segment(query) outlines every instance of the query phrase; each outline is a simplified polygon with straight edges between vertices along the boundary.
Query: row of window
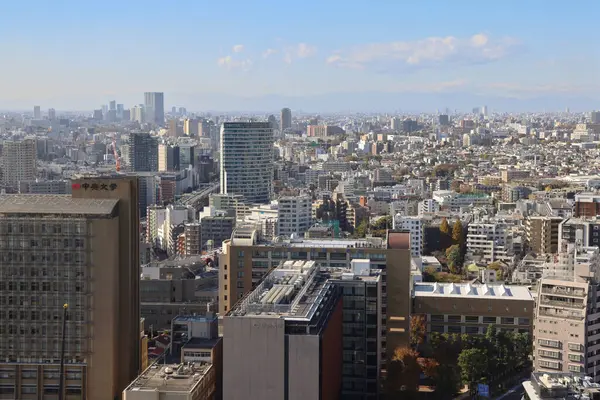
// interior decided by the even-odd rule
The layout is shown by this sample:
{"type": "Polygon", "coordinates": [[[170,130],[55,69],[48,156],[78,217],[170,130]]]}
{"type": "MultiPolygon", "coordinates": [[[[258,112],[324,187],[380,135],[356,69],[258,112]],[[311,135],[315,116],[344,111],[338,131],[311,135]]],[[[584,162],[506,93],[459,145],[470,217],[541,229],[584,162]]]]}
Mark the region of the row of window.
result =
{"type": "Polygon", "coordinates": [[[84,222],[78,223],[57,223],[53,224],[49,223],[34,223],[34,224],[19,222],[10,222],[6,223],[0,224],[0,234],[12,234],[19,233],[23,234],[46,233],[60,234],[61,233],[72,233],[81,234],[86,232],[86,225],[84,222]]]}
{"type": "Polygon", "coordinates": [[[24,281],[18,282],[12,281],[8,282],[2,281],[0,284],[0,291],[41,291],[47,292],[54,291],[54,292],[59,291],[69,292],[67,291],[82,292],[85,288],[85,282],[51,282],[47,281],[23,282],[24,281]]]}
{"type": "Polygon", "coordinates": [[[4,263],[69,263],[84,264],[86,261],[85,253],[80,252],[68,253],[70,252],[60,253],[55,253],[29,252],[25,253],[21,252],[3,252],[0,256],[0,261],[4,263]]]}
{"type": "Polygon", "coordinates": [[[26,249],[45,248],[61,249],[80,248],[85,248],[85,240],[82,238],[52,238],[33,239],[9,237],[8,239],[0,240],[0,248],[5,248],[9,249],[16,248],[26,249]]]}
{"type": "Polygon", "coordinates": [[[530,319],[528,318],[513,317],[477,316],[448,315],[447,315],[430,315],[430,322],[440,322],[463,323],[463,322],[470,323],[497,324],[499,319],[501,325],[513,325],[515,324],[525,326],[530,324],[530,319]]]}

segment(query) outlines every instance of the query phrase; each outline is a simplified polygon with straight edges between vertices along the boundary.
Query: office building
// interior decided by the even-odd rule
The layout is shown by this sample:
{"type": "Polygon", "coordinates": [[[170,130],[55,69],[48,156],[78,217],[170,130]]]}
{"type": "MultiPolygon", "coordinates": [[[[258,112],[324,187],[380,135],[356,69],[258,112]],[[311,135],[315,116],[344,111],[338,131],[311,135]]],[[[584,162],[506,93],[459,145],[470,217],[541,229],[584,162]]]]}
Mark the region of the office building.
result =
{"type": "Polygon", "coordinates": [[[158,171],[165,172],[171,172],[180,170],[180,150],[179,146],[172,145],[166,144],[159,144],[158,147],[158,171]]]}
{"type": "Polygon", "coordinates": [[[71,185],[70,181],[64,180],[44,181],[46,180],[37,180],[35,181],[19,181],[18,188],[20,194],[71,194],[71,185]]]}
{"type": "Polygon", "coordinates": [[[544,373],[561,372],[584,373],[592,377],[594,382],[600,381],[600,374],[598,370],[600,359],[596,352],[600,344],[600,335],[598,330],[600,326],[598,290],[600,263],[598,246],[585,248],[575,245],[568,245],[567,250],[558,254],[550,263],[546,263],[542,278],[538,284],[534,341],[534,371],[544,373]]]}
{"type": "Polygon", "coordinates": [[[443,114],[438,116],[438,123],[443,126],[448,126],[449,124],[449,117],[447,114],[443,114]]]}
{"type": "Polygon", "coordinates": [[[382,344],[382,368],[385,368],[385,360],[392,357],[395,348],[408,345],[409,339],[409,320],[411,296],[410,291],[410,243],[409,234],[389,230],[387,238],[349,239],[300,239],[268,241],[262,239],[258,230],[239,226],[233,233],[231,239],[223,242],[222,252],[219,257],[219,311],[221,316],[227,314],[236,302],[241,299],[255,288],[272,267],[276,267],[283,261],[314,261],[318,267],[339,268],[352,268],[352,260],[370,260],[370,268],[382,270],[383,305],[386,309],[382,314],[382,330],[385,330],[385,345],[382,344]]]}
{"type": "Polygon", "coordinates": [[[529,216],[525,221],[525,241],[528,248],[535,253],[539,254],[552,253],[556,253],[559,249],[558,245],[559,241],[559,227],[564,218],[559,217],[539,216],[529,216]]]}
{"type": "Polygon", "coordinates": [[[48,118],[51,122],[52,121],[56,120],[56,112],[54,108],[50,108],[48,111],[48,118]]]}
{"type": "Polygon", "coordinates": [[[132,108],[130,112],[130,120],[136,122],[140,124],[146,122],[146,118],[145,111],[143,105],[137,105],[133,107],[132,108]]]}
{"type": "Polygon", "coordinates": [[[158,171],[158,143],[157,139],[148,133],[134,132],[129,134],[129,169],[134,172],[151,172],[158,171]]]}
{"type": "Polygon", "coordinates": [[[600,111],[592,111],[590,114],[590,122],[593,124],[600,124],[600,111]]]}
{"type": "Polygon", "coordinates": [[[316,261],[299,261],[283,262],[265,277],[261,284],[223,317],[223,400],[231,400],[244,398],[265,400],[296,399],[339,399],[342,379],[342,302],[339,288],[320,276],[316,261]]]}
{"type": "Polygon", "coordinates": [[[391,117],[390,124],[391,130],[395,131],[396,132],[400,132],[402,129],[402,119],[398,117],[393,117],[392,119],[391,117]]]}
{"type": "Polygon", "coordinates": [[[196,119],[185,118],[184,123],[184,127],[183,131],[185,135],[195,137],[199,135],[199,121],[196,119]]]}
{"type": "Polygon", "coordinates": [[[37,158],[36,141],[32,139],[27,139],[20,141],[4,141],[2,146],[3,174],[3,183],[7,186],[17,189],[19,181],[32,181],[36,179],[37,169],[37,158]]]}
{"type": "Polygon", "coordinates": [[[164,93],[160,92],[145,92],[144,95],[144,106],[146,117],[146,122],[152,123],[160,126],[164,125],[165,121],[164,108],[164,93]]]}
{"type": "Polygon", "coordinates": [[[292,114],[290,109],[288,108],[284,108],[281,110],[280,123],[280,128],[281,132],[282,132],[287,129],[291,129],[292,125],[292,114]]]}
{"type": "Polygon", "coordinates": [[[273,130],[267,122],[227,122],[222,125],[221,132],[220,174],[221,194],[241,194],[247,203],[269,203],[272,192],[274,147],[273,148],[273,130]]]}
{"type": "Polygon", "coordinates": [[[210,249],[216,247],[220,247],[223,241],[230,239],[236,223],[235,217],[225,215],[218,213],[211,215],[202,216],[202,212],[200,218],[201,242],[201,249],[210,249]]]}
{"type": "Polygon", "coordinates": [[[41,107],[39,106],[34,106],[33,113],[33,118],[37,120],[41,119],[41,107]]]}
{"type": "Polygon", "coordinates": [[[414,283],[414,300],[413,313],[422,315],[426,318],[427,332],[467,334],[485,334],[488,326],[493,324],[502,330],[524,333],[532,333],[534,314],[534,300],[527,286],[514,286],[490,284],[452,283],[437,283],[414,283]]]}
{"type": "Polygon", "coordinates": [[[312,200],[310,196],[306,195],[299,196],[290,196],[280,197],[278,200],[278,235],[290,237],[293,233],[300,237],[311,227],[312,217],[312,200]]]}
{"type": "Polygon", "coordinates": [[[111,399],[118,395],[139,372],[140,356],[139,305],[138,292],[139,272],[138,225],[135,181],[123,178],[78,180],[73,182],[73,195],[0,195],[0,213],[4,216],[0,225],[0,245],[4,248],[0,262],[0,362],[2,398],[27,398],[34,393],[38,399],[58,395],[63,305],[68,303],[65,350],[65,398],[111,399]],[[27,235],[27,241],[14,241],[15,234],[27,235]]]}
{"type": "Polygon", "coordinates": [[[422,254],[424,246],[425,225],[423,219],[420,217],[396,215],[393,219],[393,229],[411,233],[410,234],[410,243],[411,253],[413,257],[420,257],[422,254]]]}

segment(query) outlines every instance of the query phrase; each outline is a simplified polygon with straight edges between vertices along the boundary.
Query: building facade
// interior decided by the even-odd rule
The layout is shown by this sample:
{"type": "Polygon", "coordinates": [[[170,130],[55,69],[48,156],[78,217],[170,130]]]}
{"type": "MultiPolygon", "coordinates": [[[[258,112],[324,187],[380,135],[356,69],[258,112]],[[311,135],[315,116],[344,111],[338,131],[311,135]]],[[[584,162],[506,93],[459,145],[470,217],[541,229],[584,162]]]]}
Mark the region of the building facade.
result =
{"type": "Polygon", "coordinates": [[[164,108],[164,93],[160,92],[145,92],[144,95],[144,104],[145,122],[153,123],[160,126],[164,125],[165,121],[164,108]]]}
{"type": "Polygon", "coordinates": [[[36,141],[32,139],[27,139],[20,141],[4,141],[2,146],[3,178],[3,183],[8,186],[17,189],[19,181],[35,181],[37,172],[37,158],[36,141]]]}

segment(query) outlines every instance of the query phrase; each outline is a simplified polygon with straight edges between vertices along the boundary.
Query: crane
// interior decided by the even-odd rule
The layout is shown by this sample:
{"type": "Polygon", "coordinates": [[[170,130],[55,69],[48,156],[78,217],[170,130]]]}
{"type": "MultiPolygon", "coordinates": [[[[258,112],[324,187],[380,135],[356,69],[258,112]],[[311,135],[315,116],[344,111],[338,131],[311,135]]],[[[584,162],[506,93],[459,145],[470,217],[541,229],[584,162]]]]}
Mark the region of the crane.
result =
{"type": "Polygon", "coordinates": [[[121,161],[117,151],[116,143],[116,139],[113,138],[112,146],[113,148],[113,153],[116,163],[116,164],[115,168],[117,172],[120,171],[120,167],[121,161]]]}

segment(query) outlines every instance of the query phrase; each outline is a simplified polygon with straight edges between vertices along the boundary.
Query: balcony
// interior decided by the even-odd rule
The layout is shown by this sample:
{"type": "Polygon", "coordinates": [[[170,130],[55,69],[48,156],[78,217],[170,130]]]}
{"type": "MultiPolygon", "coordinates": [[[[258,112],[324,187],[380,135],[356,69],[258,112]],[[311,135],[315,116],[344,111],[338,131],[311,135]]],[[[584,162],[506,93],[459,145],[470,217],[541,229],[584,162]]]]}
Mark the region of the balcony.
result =
{"type": "Polygon", "coordinates": [[[542,293],[547,294],[557,294],[569,296],[582,298],[586,297],[585,290],[581,289],[556,287],[557,286],[550,287],[546,286],[542,286],[542,293]]]}

